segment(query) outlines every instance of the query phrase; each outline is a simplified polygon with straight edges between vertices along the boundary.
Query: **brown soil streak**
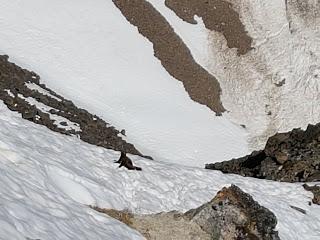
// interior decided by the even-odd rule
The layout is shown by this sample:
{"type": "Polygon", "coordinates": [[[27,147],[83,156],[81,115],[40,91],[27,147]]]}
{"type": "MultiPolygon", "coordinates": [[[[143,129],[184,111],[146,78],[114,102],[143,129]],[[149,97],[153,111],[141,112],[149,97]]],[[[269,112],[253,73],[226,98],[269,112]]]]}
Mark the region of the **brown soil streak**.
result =
{"type": "Polygon", "coordinates": [[[195,15],[202,17],[204,23],[207,29],[212,30],[219,32],[223,34],[227,42],[227,46],[230,48],[238,48],[238,54],[241,55],[245,54],[251,50],[252,38],[248,36],[244,26],[241,21],[238,13],[232,8],[232,4],[226,1],[218,0],[166,0],[165,2],[167,7],[174,11],[180,18],[189,23],[194,24],[198,23],[194,19],[195,15]]]}
{"type": "Polygon", "coordinates": [[[161,62],[163,66],[173,77],[182,82],[191,99],[201,104],[205,105],[218,114],[225,111],[220,99],[221,89],[218,80],[199,65],[193,58],[188,48],[163,16],[149,3],[144,0],[113,0],[114,4],[119,8],[122,13],[131,24],[137,27],[140,33],[150,41],[153,43],[154,50],[154,54],[161,62]]]}

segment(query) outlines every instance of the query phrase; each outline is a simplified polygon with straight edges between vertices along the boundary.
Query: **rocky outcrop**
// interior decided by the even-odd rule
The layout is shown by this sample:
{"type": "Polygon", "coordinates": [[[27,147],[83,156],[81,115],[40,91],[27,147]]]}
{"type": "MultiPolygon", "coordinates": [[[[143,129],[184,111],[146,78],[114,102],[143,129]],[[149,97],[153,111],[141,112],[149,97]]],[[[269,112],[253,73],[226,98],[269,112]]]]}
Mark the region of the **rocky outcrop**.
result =
{"type": "Polygon", "coordinates": [[[315,205],[316,204],[320,205],[320,185],[310,186],[306,184],[303,185],[303,186],[305,190],[310,191],[313,193],[314,197],[312,201],[315,205]]]}
{"type": "Polygon", "coordinates": [[[142,233],[147,239],[168,240],[166,239],[179,240],[193,240],[198,239],[204,240],[209,239],[218,240],[236,240],[240,239],[247,240],[258,239],[265,240],[276,240],[280,239],[277,232],[274,230],[277,224],[277,220],[274,214],[267,209],[261,206],[249,195],[236,186],[232,185],[231,187],[222,189],[213,200],[203,205],[196,209],[193,209],[185,213],[175,212],[164,213],[145,215],[137,215],[125,212],[112,210],[107,210],[99,208],[93,208],[100,212],[105,213],[123,222],[142,233]]]}
{"type": "Polygon", "coordinates": [[[305,182],[320,181],[320,123],[316,125],[309,125],[305,131],[299,129],[295,129],[290,132],[284,133],[279,133],[269,139],[264,150],[251,153],[253,154],[241,158],[219,163],[209,164],[205,165],[206,169],[219,170],[225,173],[232,173],[252,177],[273,180],[291,182],[305,182]]]}
{"type": "Polygon", "coordinates": [[[73,135],[77,136],[85,142],[110,149],[121,151],[142,156],[142,154],[131,144],[122,139],[120,132],[97,116],[92,114],[85,110],[77,107],[70,101],[65,99],[48,88],[43,84],[40,83],[40,77],[35,73],[22,68],[8,61],[8,56],[0,56],[0,99],[6,104],[9,109],[20,113],[22,117],[37,124],[41,124],[54,131],[67,135],[73,135]]]}

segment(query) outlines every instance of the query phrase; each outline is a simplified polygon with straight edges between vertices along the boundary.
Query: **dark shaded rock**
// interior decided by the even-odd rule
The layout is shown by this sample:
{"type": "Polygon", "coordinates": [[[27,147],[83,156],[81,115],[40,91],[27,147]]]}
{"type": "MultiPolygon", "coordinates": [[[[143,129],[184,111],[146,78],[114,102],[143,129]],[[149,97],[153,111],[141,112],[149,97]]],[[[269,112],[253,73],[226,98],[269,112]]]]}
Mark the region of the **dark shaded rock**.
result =
{"type": "Polygon", "coordinates": [[[67,122],[63,121],[64,122],[60,122],[60,125],[64,126],[68,126],[67,122]]]}
{"type": "Polygon", "coordinates": [[[312,174],[307,178],[307,182],[315,182],[320,181],[320,172],[317,172],[312,174]]]}
{"type": "Polygon", "coordinates": [[[13,63],[9,62],[7,55],[0,56],[0,97],[10,110],[19,112],[23,118],[38,124],[44,125],[51,130],[66,135],[78,135],[82,140],[91,144],[115,150],[133,154],[143,156],[132,144],[128,143],[119,136],[120,132],[100,118],[83,109],[78,108],[70,101],[65,99],[44,85],[40,83],[40,77],[35,73],[21,68],[13,63]],[[61,121],[60,124],[51,119],[49,115],[57,115],[79,125],[80,131],[63,127],[68,125],[66,121],[61,121]],[[52,96],[43,94],[36,90],[31,89],[27,87],[26,83],[32,83],[37,85],[50,93],[52,96]],[[26,99],[32,99],[47,106],[50,110],[46,112],[29,103],[26,99]]]}
{"type": "Polygon", "coordinates": [[[126,132],[125,129],[122,129],[120,133],[124,136],[126,136],[126,132]]]}
{"type": "Polygon", "coordinates": [[[303,185],[303,186],[305,190],[310,191],[314,194],[314,197],[312,201],[315,205],[316,204],[320,205],[320,186],[317,185],[313,186],[309,186],[306,184],[303,185]]]}
{"type": "Polygon", "coordinates": [[[205,166],[206,169],[219,170],[225,173],[232,173],[244,176],[267,179],[280,181],[293,182],[320,181],[320,123],[315,125],[309,125],[305,131],[299,129],[295,129],[290,132],[284,133],[279,133],[269,138],[264,150],[252,153],[252,154],[241,158],[219,163],[209,164],[205,166]]]}

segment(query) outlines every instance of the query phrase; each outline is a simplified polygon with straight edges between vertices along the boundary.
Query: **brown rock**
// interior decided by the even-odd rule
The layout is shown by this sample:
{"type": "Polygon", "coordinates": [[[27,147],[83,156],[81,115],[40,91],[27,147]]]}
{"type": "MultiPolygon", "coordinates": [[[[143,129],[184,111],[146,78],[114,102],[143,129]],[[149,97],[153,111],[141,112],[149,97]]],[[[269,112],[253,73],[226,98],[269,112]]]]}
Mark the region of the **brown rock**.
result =
{"type": "Polygon", "coordinates": [[[320,205],[320,186],[316,185],[314,186],[310,186],[306,184],[303,185],[303,186],[305,190],[310,191],[314,194],[314,197],[312,201],[315,204],[320,205]]]}

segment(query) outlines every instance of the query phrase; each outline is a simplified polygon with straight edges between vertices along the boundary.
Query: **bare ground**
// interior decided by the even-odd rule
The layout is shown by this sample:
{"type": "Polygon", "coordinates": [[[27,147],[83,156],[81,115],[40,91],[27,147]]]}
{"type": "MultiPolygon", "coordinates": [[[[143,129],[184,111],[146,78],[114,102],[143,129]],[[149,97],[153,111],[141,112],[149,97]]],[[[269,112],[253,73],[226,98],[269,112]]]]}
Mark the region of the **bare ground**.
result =
{"type": "Polygon", "coordinates": [[[197,15],[202,17],[204,23],[207,29],[216,31],[221,32],[224,36],[227,42],[227,46],[230,48],[238,48],[238,54],[241,55],[245,54],[251,50],[252,39],[247,33],[244,26],[241,21],[238,13],[232,8],[232,4],[226,1],[220,0],[166,0],[165,2],[167,7],[174,11],[178,16],[188,23],[195,24],[194,16],[197,15]]]}
{"type": "Polygon", "coordinates": [[[174,31],[174,30],[162,15],[148,2],[144,0],[113,0],[114,4],[119,8],[122,13],[131,24],[137,27],[140,33],[150,41],[153,43],[154,50],[154,54],[161,62],[163,66],[173,77],[182,82],[191,99],[210,108],[212,110],[219,114],[225,111],[220,99],[221,89],[217,79],[198,64],[191,55],[190,51],[179,36],[174,31]]]}

